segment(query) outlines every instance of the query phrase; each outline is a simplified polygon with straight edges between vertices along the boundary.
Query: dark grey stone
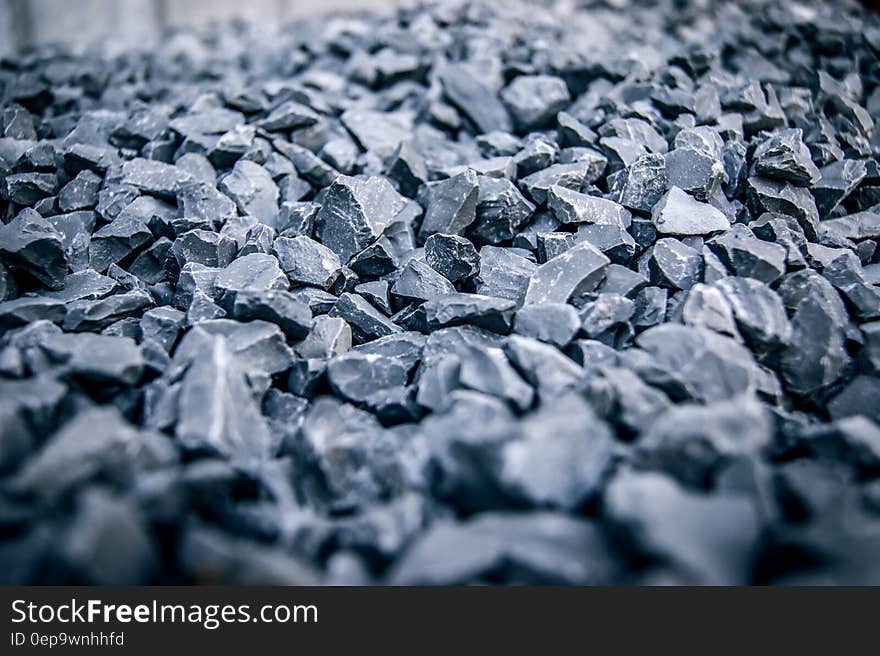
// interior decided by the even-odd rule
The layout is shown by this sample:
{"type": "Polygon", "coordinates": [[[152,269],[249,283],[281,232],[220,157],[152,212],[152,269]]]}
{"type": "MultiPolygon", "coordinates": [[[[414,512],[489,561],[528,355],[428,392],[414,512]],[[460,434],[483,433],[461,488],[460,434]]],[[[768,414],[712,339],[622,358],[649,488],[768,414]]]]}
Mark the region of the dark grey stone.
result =
{"type": "Polygon", "coordinates": [[[613,184],[612,196],[617,202],[630,209],[648,213],[661,198],[667,189],[668,184],[665,167],[665,157],[660,153],[643,155],[634,161],[625,171],[618,175],[613,184]]]}
{"type": "Polygon", "coordinates": [[[436,232],[425,240],[425,254],[427,263],[451,282],[455,283],[463,279],[471,278],[480,271],[480,257],[472,243],[466,238],[456,235],[448,235],[436,232]]]}
{"type": "Polygon", "coordinates": [[[659,233],[685,236],[690,235],[703,235],[715,232],[729,230],[730,224],[722,212],[711,205],[707,203],[700,202],[677,186],[672,186],[669,191],[651,208],[652,220],[659,233]]]}
{"type": "Polygon", "coordinates": [[[432,330],[459,325],[472,325],[501,334],[506,334],[510,331],[516,304],[514,300],[473,294],[454,293],[432,297],[423,305],[428,328],[432,330]]]}
{"type": "Polygon", "coordinates": [[[251,393],[246,376],[247,370],[223,336],[216,335],[209,338],[195,354],[182,382],[178,404],[178,422],[175,429],[175,436],[186,449],[214,451],[239,464],[253,465],[263,461],[273,454],[273,442],[266,423],[251,393]]]}
{"type": "Polygon", "coordinates": [[[308,305],[297,298],[288,291],[273,289],[251,290],[246,289],[236,293],[232,308],[232,316],[236,319],[243,321],[264,320],[278,325],[287,337],[294,340],[304,338],[309,332],[312,316],[312,312],[308,305]]]}
{"type": "Polygon", "coordinates": [[[606,199],[581,193],[559,186],[553,186],[548,190],[547,203],[549,208],[562,223],[581,223],[614,225],[624,228],[628,228],[631,222],[631,213],[619,204],[606,199]]]}
{"type": "Polygon", "coordinates": [[[651,249],[640,258],[640,271],[646,274],[652,284],[668,287],[674,289],[688,289],[701,280],[703,272],[703,260],[699,252],[674,238],[664,238],[658,240],[651,249]]]}
{"type": "Polygon", "coordinates": [[[447,98],[473,122],[482,134],[495,130],[510,131],[511,121],[506,109],[491,89],[486,86],[477,74],[464,64],[445,63],[437,69],[437,74],[447,98]]]}
{"type": "Polygon", "coordinates": [[[575,308],[568,304],[556,303],[548,303],[536,305],[526,305],[517,310],[514,320],[513,329],[515,333],[540,340],[562,348],[571,342],[580,328],[581,321],[575,308]]]}
{"type": "Polygon", "coordinates": [[[163,162],[148,159],[136,158],[124,163],[122,169],[122,183],[133,187],[145,193],[169,200],[174,200],[180,187],[192,179],[190,175],[184,170],[163,162]]]}
{"type": "Polygon", "coordinates": [[[242,159],[237,162],[230,173],[219,182],[219,189],[233,200],[242,214],[255,216],[263,223],[272,227],[278,227],[278,216],[279,190],[269,173],[261,166],[254,162],[242,159]]]}
{"type": "Polygon", "coordinates": [[[5,263],[22,269],[50,289],[58,290],[63,288],[65,277],[68,271],[68,264],[62,236],[51,223],[34,211],[27,209],[21,212],[11,221],[0,228],[0,253],[6,258],[5,263]]]}
{"type": "Polygon", "coordinates": [[[755,172],[759,175],[770,178],[791,182],[799,186],[807,187],[816,183],[821,175],[819,170],[813,162],[809,150],[803,141],[803,132],[800,128],[782,130],[760,143],[754,153],[754,160],[755,172]]]}
{"type": "Polygon", "coordinates": [[[770,287],[752,278],[727,277],[715,283],[715,287],[721,291],[728,303],[741,333],[756,355],[761,356],[771,351],[786,346],[791,338],[792,329],[781,299],[770,287]]]}
{"type": "Polygon", "coordinates": [[[93,209],[97,204],[99,190],[104,180],[90,171],[86,170],[81,172],[58,192],[58,206],[64,212],[69,212],[86,209],[93,209]]]}
{"type": "Polygon", "coordinates": [[[560,78],[544,75],[523,75],[516,78],[501,91],[500,97],[508,109],[518,130],[525,132],[550,125],[555,122],[556,114],[570,102],[571,98],[564,81],[560,78]]]}
{"type": "Polygon", "coordinates": [[[814,239],[819,231],[819,221],[820,215],[813,197],[808,190],[786,182],[757,177],[750,177],[747,182],[747,188],[748,200],[753,216],[757,216],[764,212],[777,213],[794,217],[798,221],[808,239],[814,239]]]}
{"type": "Polygon", "coordinates": [[[399,332],[401,329],[360,295],[351,293],[343,293],[328,314],[344,319],[351,328],[354,338],[359,342],[368,342],[374,339],[399,332]]]}
{"type": "Polygon", "coordinates": [[[238,258],[221,270],[217,271],[211,286],[215,291],[208,295],[215,296],[220,307],[232,307],[237,293],[246,290],[287,290],[289,286],[288,278],[281,269],[276,258],[271,255],[260,253],[255,253],[238,258]]]}
{"type": "Polygon", "coordinates": [[[479,195],[479,187],[477,175],[474,171],[468,170],[446,180],[435,183],[428,188],[428,197],[425,215],[418,234],[421,243],[429,236],[436,233],[460,235],[472,224],[476,217],[476,208],[479,195]]]}
{"type": "Polygon", "coordinates": [[[612,479],[603,497],[607,519],[621,527],[638,555],[662,559],[677,571],[683,582],[710,584],[736,584],[750,580],[750,570],[759,529],[759,517],[751,501],[745,496],[717,494],[704,495],[684,489],[668,477],[656,472],[637,472],[622,470],[612,479]]]}
{"type": "Polygon", "coordinates": [[[847,159],[829,164],[821,169],[819,180],[811,186],[810,191],[815,199],[819,216],[823,218],[828,217],[838,205],[852,193],[865,177],[867,172],[865,162],[847,159]]]}
{"type": "Polygon", "coordinates": [[[279,265],[291,282],[315,286],[322,289],[327,290],[334,284],[341,272],[342,264],[336,253],[329,248],[304,235],[300,235],[292,238],[280,237],[273,242],[273,252],[277,256],[279,265]]]}
{"type": "Polygon", "coordinates": [[[480,251],[480,272],[477,276],[477,293],[487,296],[495,296],[499,298],[507,298],[521,305],[525,299],[530,280],[536,269],[535,263],[511,249],[494,246],[484,246],[480,251]]]}
{"type": "Polygon", "coordinates": [[[684,404],[669,409],[655,420],[638,442],[638,457],[649,467],[666,471],[688,485],[702,487],[710,484],[721,465],[727,460],[738,457],[759,458],[762,452],[770,446],[772,437],[772,426],[769,414],[761,403],[748,397],[715,402],[705,406],[684,404]]]}
{"type": "Polygon", "coordinates": [[[343,263],[378,239],[382,232],[405,206],[405,199],[397,193],[386,179],[379,177],[356,177],[340,176],[333,183],[328,191],[321,209],[315,217],[315,235],[318,240],[337,254],[343,263]]]}
{"type": "Polygon", "coordinates": [[[468,233],[474,240],[482,243],[497,244],[512,239],[531,217],[535,207],[526,200],[511,181],[503,178],[498,179],[481,175],[478,179],[479,189],[475,213],[475,219],[468,229],[468,233]]]}
{"type": "Polygon", "coordinates": [[[707,245],[718,257],[728,270],[741,277],[753,278],[769,284],[774,282],[786,272],[787,251],[784,247],[774,243],[757,239],[747,226],[737,224],[727,233],[708,240],[707,245]]]}
{"type": "Polygon", "coordinates": [[[604,276],[605,270],[610,260],[588,242],[582,242],[537,268],[530,279],[525,299],[525,304],[556,303],[566,303],[570,297],[593,290],[604,276]]]}
{"type": "Polygon", "coordinates": [[[567,394],[528,416],[522,423],[523,437],[504,446],[499,474],[502,484],[509,493],[531,505],[556,507],[573,511],[600,491],[604,478],[610,469],[613,455],[613,437],[607,426],[597,418],[585,401],[575,394],[567,394]]]}
{"type": "Polygon", "coordinates": [[[441,295],[454,293],[455,289],[449,281],[423,261],[413,258],[406,264],[391,289],[391,294],[404,299],[418,301],[425,301],[441,295]]]}
{"type": "Polygon", "coordinates": [[[678,188],[691,195],[699,201],[705,202],[710,200],[719,188],[725,173],[723,165],[719,159],[702,151],[689,148],[678,147],[666,154],[665,161],[667,182],[670,188],[678,188]]]}

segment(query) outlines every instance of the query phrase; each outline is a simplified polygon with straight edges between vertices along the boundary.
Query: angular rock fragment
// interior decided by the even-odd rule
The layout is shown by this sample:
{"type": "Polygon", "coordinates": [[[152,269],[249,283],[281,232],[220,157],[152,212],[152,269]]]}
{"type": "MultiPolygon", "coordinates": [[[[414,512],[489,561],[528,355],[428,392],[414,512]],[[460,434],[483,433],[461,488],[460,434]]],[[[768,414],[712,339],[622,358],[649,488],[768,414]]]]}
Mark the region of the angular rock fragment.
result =
{"type": "Polygon", "coordinates": [[[590,291],[596,287],[603,277],[610,260],[588,242],[582,242],[537,268],[531,277],[525,299],[525,304],[564,303],[573,296],[590,291]]]}
{"type": "Polygon", "coordinates": [[[184,218],[190,218],[202,223],[217,225],[225,222],[228,218],[236,215],[236,205],[234,201],[225,195],[217,191],[213,183],[207,183],[200,181],[192,181],[181,186],[177,193],[177,202],[184,218]]]}
{"type": "Polygon", "coordinates": [[[487,88],[483,81],[464,64],[445,64],[438,68],[438,75],[446,96],[456,106],[473,122],[482,134],[495,130],[509,131],[511,127],[510,117],[505,107],[497,98],[491,89],[487,88]]]}
{"type": "Polygon", "coordinates": [[[648,285],[648,280],[638,272],[628,268],[619,264],[610,264],[606,270],[606,274],[605,278],[596,289],[597,294],[609,293],[620,295],[629,298],[634,298],[642,288],[648,285]]]}
{"type": "Polygon", "coordinates": [[[764,212],[776,213],[795,217],[809,239],[814,239],[819,231],[819,221],[820,215],[812,195],[805,188],[797,187],[790,183],[758,177],[749,177],[747,184],[747,190],[749,205],[752,209],[753,217],[764,212]]]}
{"type": "Polygon", "coordinates": [[[460,280],[470,278],[480,271],[480,257],[472,243],[464,237],[435,233],[427,238],[425,242],[425,250],[426,262],[435,270],[454,283],[460,280]]]}
{"type": "Polygon", "coordinates": [[[455,235],[461,235],[473,222],[476,216],[476,208],[479,195],[479,186],[476,172],[468,170],[447,180],[436,183],[428,188],[428,198],[425,216],[419,229],[418,235],[421,243],[432,234],[439,233],[455,235]]]}
{"type": "Polygon", "coordinates": [[[214,232],[206,230],[194,229],[179,235],[171,247],[171,252],[180,268],[191,262],[196,262],[205,266],[219,268],[227,266],[235,257],[238,247],[234,240],[214,232]]]}
{"type": "Polygon", "coordinates": [[[795,312],[791,317],[792,330],[790,344],[780,356],[780,373],[791,393],[807,396],[834,382],[841,374],[849,359],[844,348],[845,334],[845,310],[841,300],[828,282],[813,272],[787,280],[782,295],[787,307],[795,312]]]}
{"type": "Polygon", "coordinates": [[[267,117],[259,121],[260,127],[270,132],[277,131],[287,131],[312,126],[321,118],[310,108],[294,101],[287,101],[274,108],[267,117]]]}
{"type": "Polygon", "coordinates": [[[819,180],[809,189],[816,200],[816,206],[820,217],[826,217],[846,198],[851,194],[866,176],[866,168],[865,163],[857,160],[845,160],[827,165],[821,169],[819,180]]]}
{"type": "Polygon", "coordinates": [[[376,155],[380,160],[385,160],[392,156],[401,143],[410,135],[411,123],[408,116],[402,113],[388,112],[377,112],[368,110],[352,109],[342,114],[340,119],[345,126],[365,149],[376,155]]]}
{"type": "Polygon", "coordinates": [[[402,271],[391,289],[392,294],[405,299],[420,301],[428,300],[440,295],[454,293],[455,289],[449,281],[427,264],[417,259],[411,259],[402,271]]]}
{"type": "Polygon", "coordinates": [[[94,300],[79,300],[68,303],[63,324],[65,330],[72,331],[99,330],[108,326],[118,320],[140,314],[147,308],[154,304],[154,300],[150,294],[141,290],[137,290],[129,292],[116,294],[105,298],[94,300]]]}
{"type": "Polygon", "coordinates": [[[732,311],[740,332],[758,356],[787,345],[791,337],[791,326],[781,299],[771,288],[751,278],[727,277],[715,283],[715,287],[724,295],[732,311]]]}
{"type": "Polygon", "coordinates": [[[54,194],[58,186],[58,179],[55,174],[34,172],[27,172],[6,175],[0,183],[0,193],[8,202],[26,206],[33,206],[41,200],[54,194]]]}
{"type": "Polygon", "coordinates": [[[658,153],[644,155],[632,163],[625,171],[618,174],[613,184],[612,197],[620,204],[630,209],[645,212],[649,212],[666,191],[668,184],[666,173],[664,156],[658,153]]]}
{"type": "Polygon", "coordinates": [[[686,490],[664,475],[652,472],[638,473],[624,470],[613,477],[603,497],[608,519],[622,527],[640,555],[660,558],[681,572],[685,581],[707,584],[737,584],[750,580],[750,568],[759,529],[757,512],[747,497],[721,494],[701,495],[686,490]]]}
{"type": "Polygon", "coordinates": [[[149,201],[141,202],[137,200],[130,205],[111,223],[101,228],[92,235],[88,248],[90,266],[97,271],[104,271],[112,264],[116,264],[127,261],[131,256],[150,244],[155,239],[148,223],[153,213],[147,214],[149,201]]]}
{"type": "Polygon", "coordinates": [[[330,361],[327,370],[328,379],[335,392],[344,399],[357,404],[375,407],[383,401],[388,393],[407,384],[408,376],[407,368],[397,359],[376,354],[352,351],[330,361]]]}
{"type": "Polygon", "coordinates": [[[614,346],[624,343],[632,335],[628,325],[635,311],[635,302],[619,294],[606,292],[599,294],[595,300],[587,303],[580,312],[581,324],[581,329],[586,337],[614,346]]]}
{"type": "MultiPolygon", "coordinates": [[[[880,410],[876,403],[877,394],[880,389],[880,379],[874,376],[858,375],[850,382],[836,395],[828,403],[828,411],[833,419],[842,419],[847,417],[862,416],[868,418],[880,425],[880,410]]],[[[876,444],[880,447],[880,441],[876,444]]]]}
{"type": "Polygon", "coordinates": [[[402,483],[405,474],[389,455],[396,446],[390,433],[384,430],[370,414],[334,399],[324,397],[312,404],[303,420],[301,431],[304,464],[313,465],[320,473],[320,481],[316,482],[318,501],[328,508],[349,511],[368,505],[385,496],[402,483]]]}
{"type": "Polygon", "coordinates": [[[233,200],[242,214],[255,216],[263,223],[272,227],[277,227],[278,213],[279,190],[269,173],[261,165],[244,159],[237,161],[231,173],[221,180],[219,184],[219,189],[233,200]]]}
{"type": "Polygon", "coordinates": [[[76,572],[79,580],[92,585],[127,585],[148,583],[153,580],[159,570],[160,562],[156,544],[149,530],[148,524],[139,509],[132,501],[118,498],[103,490],[96,489],[84,493],[80,499],[73,523],[59,545],[60,557],[72,571],[76,572]]]}
{"type": "Polygon", "coordinates": [[[806,187],[816,183],[819,179],[821,174],[813,162],[809,150],[803,141],[803,131],[798,128],[781,130],[760,144],[754,154],[754,160],[755,172],[759,175],[770,178],[791,182],[797,185],[806,187]]]}
{"type": "Polygon", "coordinates": [[[653,284],[659,285],[676,289],[688,289],[701,280],[703,269],[703,260],[699,252],[674,238],[664,238],[658,240],[650,250],[640,260],[640,272],[643,268],[641,263],[644,262],[644,272],[653,284]]]}
{"type": "Polygon", "coordinates": [[[737,276],[753,278],[771,284],[786,272],[787,253],[785,248],[777,244],[757,239],[746,226],[738,224],[727,233],[714,238],[707,242],[708,247],[715,253],[728,270],[734,272],[737,276]]]}
{"type": "Polygon", "coordinates": [[[875,285],[870,284],[863,268],[855,254],[850,251],[843,251],[840,256],[836,257],[823,268],[823,275],[840,293],[848,303],[857,319],[861,320],[877,318],[880,314],[880,292],[875,285]]]}
{"type": "Polygon", "coordinates": [[[347,352],[351,348],[352,342],[352,330],[348,323],[342,318],[325,315],[321,315],[314,318],[308,335],[303,341],[296,345],[296,354],[303,358],[314,359],[320,358],[325,359],[347,352]]]}
{"type": "Polygon", "coordinates": [[[645,328],[657,325],[663,321],[667,313],[668,290],[654,286],[650,286],[641,290],[635,297],[633,315],[631,322],[635,328],[645,328]]]}
{"type": "Polygon", "coordinates": [[[602,418],[616,426],[627,437],[643,434],[652,427],[657,419],[670,408],[671,404],[667,396],[661,391],[648,385],[630,370],[615,366],[617,360],[615,352],[600,343],[589,340],[581,340],[580,345],[585,367],[590,373],[585,395],[594,410],[602,418]],[[601,351],[598,347],[604,347],[608,351],[601,351]]]}
{"type": "Polygon", "coordinates": [[[703,487],[711,483],[713,477],[728,459],[743,456],[757,458],[771,443],[771,423],[769,414],[757,400],[748,398],[737,398],[705,405],[680,405],[669,409],[653,423],[638,442],[639,458],[651,467],[665,471],[687,484],[703,487]]]}
{"type": "Polygon", "coordinates": [[[518,304],[522,304],[525,299],[530,280],[536,269],[534,262],[518,254],[512,249],[490,246],[485,246],[480,251],[480,271],[476,280],[476,292],[484,295],[512,299],[518,304]]]}
{"type": "Polygon", "coordinates": [[[267,321],[278,325],[287,337],[294,340],[303,338],[308,334],[311,325],[312,313],[308,305],[298,299],[292,293],[279,289],[244,289],[236,293],[232,308],[232,316],[241,321],[249,321],[258,320],[267,321]]]}
{"type": "Polygon", "coordinates": [[[215,292],[218,303],[224,307],[231,307],[238,292],[249,290],[270,290],[274,289],[287,290],[289,286],[288,278],[281,269],[276,258],[271,255],[260,253],[255,253],[238,258],[226,267],[216,273],[211,286],[215,292]]]}
{"type": "Polygon", "coordinates": [[[475,219],[468,229],[468,234],[478,242],[495,244],[512,239],[528,221],[535,207],[524,198],[514,184],[505,178],[497,179],[486,176],[479,176],[479,190],[475,212],[475,219]]]}
{"type": "MultiPolygon", "coordinates": [[[[528,137],[514,157],[518,177],[528,176],[547,168],[553,164],[559,153],[558,145],[548,137],[539,134],[528,137]]],[[[558,173],[548,172],[543,176],[539,176],[533,179],[538,182],[547,183],[546,177],[552,174],[554,178],[558,173]]],[[[561,173],[561,169],[554,170],[561,173]]]]}
{"type": "Polygon", "coordinates": [[[518,76],[500,92],[501,99],[508,108],[516,126],[522,133],[552,124],[556,118],[556,114],[566,106],[571,99],[563,79],[545,75],[518,76]]]}
{"type": "Polygon", "coordinates": [[[61,300],[66,302],[80,300],[96,300],[107,296],[117,288],[117,282],[111,278],[100,274],[91,269],[87,269],[70,274],[65,277],[63,288],[56,291],[43,294],[43,298],[51,298],[61,300]]]}
{"type": "Polygon", "coordinates": [[[516,304],[513,300],[472,294],[455,293],[433,297],[423,305],[428,328],[432,330],[459,325],[472,325],[501,334],[507,334],[510,330],[516,304]]]}
{"type": "Polygon", "coordinates": [[[355,254],[374,242],[405,206],[405,199],[397,193],[386,179],[378,177],[365,177],[355,178],[340,175],[332,184],[321,208],[315,218],[315,235],[318,240],[337,254],[344,264],[355,254]]]}
{"type": "Polygon", "coordinates": [[[428,180],[428,174],[424,159],[410,140],[404,140],[398,147],[393,155],[386,171],[388,177],[397,183],[400,193],[408,197],[414,197],[418,191],[420,186],[428,180]]]}
{"type": "Polygon", "coordinates": [[[582,379],[584,374],[583,369],[572,360],[560,353],[555,347],[532,338],[512,334],[505,343],[504,350],[510,360],[535,388],[543,402],[554,398],[567,389],[576,386],[582,379]]]}
{"type": "Polygon", "coordinates": [[[609,471],[613,454],[613,439],[607,426],[595,417],[588,404],[576,395],[567,394],[527,417],[523,423],[524,438],[508,443],[503,450],[500,477],[503,486],[512,494],[529,504],[539,506],[548,505],[571,510],[578,508],[600,489],[604,478],[609,471]]]}
{"type": "Polygon", "coordinates": [[[60,495],[80,483],[102,474],[117,480],[129,479],[139,472],[173,464],[177,459],[177,452],[166,439],[138,429],[127,422],[116,409],[110,407],[85,409],[51,436],[39,451],[25,463],[10,483],[17,491],[51,498],[60,495]]]}
{"type": "Polygon", "coordinates": [[[638,245],[625,228],[619,225],[598,224],[582,224],[578,226],[578,230],[574,237],[575,242],[584,241],[591,244],[608,257],[611,261],[619,266],[629,264],[638,249],[638,245]]]}
{"type": "Polygon", "coordinates": [[[220,335],[208,339],[194,357],[182,381],[178,403],[178,421],[175,432],[177,438],[186,449],[204,449],[221,454],[238,464],[251,465],[264,461],[272,454],[274,446],[266,424],[252,396],[246,378],[246,370],[220,335]]]}
{"type": "Polygon", "coordinates": [[[7,264],[20,267],[50,289],[62,289],[68,269],[67,257],[61,235],[46,219],[31,210],[23,210],[11,221],[0,228],[0,252],[4,257],[7,264]]]}
{"type": "Polygon", "coordinates": [[[400,328],[385,316],[359,294],[343,293],[329,313],[330,316],[339,317],[345,320],[351,328],[353,335],[358,342],[368,342],[374,339],[400,332],[400,328]]]}
{"type": "Polygon", "coordinates": [[[64,212],[69,212],[94,208],[98,201],[98,193],[103,180],[98,176],[90,171],[82,171],[59,191],[58,198],[58,206],[64,212]]]}
{"type": "Polygon", "coordinates": [[[507,401],[520,411],[524,411],[531,406],[534,398],[534,392],[531,386],[525,382],[511,365],[502,350],[496,347],[480,348],[468,345],[461,349],[461,366],[459,374],[460,383],[467,388],[494,396],[507,401]]]}
{"type": "Polygon", "coordinates": [[[555,186],[579,192],[585,186],[596,180],[601,173],[600,169],[589,162],[574,162],[565,164],[554,164],[541,169],[519,180],[520,187],[531,200],[540,205],[546,204],[548,200],[549,190],[555,186]]]}
{"type": "Polygon", "coordinates": [[[650,355],[650,359],[634,359],[631,363],[638,374],[648,382],[661,388],[674,399],[691,398],[698,401],[707,402],[727,399],[740,394],[748,394],[754,391],[759,377],[758,369],[749,351],[733,340],[705,329],[682,326],[674,324],[665,324],[648,329],[636,338],[636,345],[650,355]]]}
{"type": "Polygon", "coordinates": [[[682,323],[692,326],[706,328],[738,340],[740,336],[730,302],[725,293],[718,286],[698,283],[687,292],[687,297],[677,308],[682,323]]]}
{"type": "Polygon", "coordinates": [[[653,222],[660,234],[687,235],[700,235],[729,230],[730,225],[723,213],[714,207],[706,203],[702,203],[690,196],[677,186],[673,186],[651,209],[653,222]]]}
{"type": "Polygon", "coordinates": [[[0,328],[6,329],[29,324],[38,321],[44,320],[61,324],[66,314],[65,304],[62,300],[32,296],[22,296],[18,298],[0,303],[0,328]]]}
{"type": "Polygon", "coordinates": [[[423,534],[409,548],[391,573],[390,582],[394,585],[459,585],[504,577],[508,571],[515,572],[513,579],[524,584],[542,582],[589,585],[613,580],[615,567],[605,539],[595,525],[557,513],[544,511],[524,513],[484,513],[462,523],[438,522],[423,534]]]}
{"type": "Polygon", "coordinates": [[[255,320],[245,323],[223,318],[203,321],[186,333],[175,351],[174,364],[184,366],[196,358],[208,343],[213,343],[215,337],[224,337],[226,344],[226,348],[246,366],[248,375],[254,378],[261,373],[270,374],[280,373],[289,367],[293,359],[293,354],[278,326],[267,321],[255,320]]]}
{"type": "Polygon", "coordinates": [[[694,197],[699,201],[706,202],[710,200],[719,188],[725,173],[724,168],[719,159],[700,151],[689,148],[676,148],[665,155],[665,170],[668,184],[670,189],[677,188],[694,197]]]}
{"type": "Polygon", "coordinates": [[[327,247],[304,235],[300,235],[292,238],[280,237],[273,242],[273,250],[278,259],[279,266],[287,275],[291,282],[314,286],[326,290],[332,286],[341,272],[342,263],[336,253],[327,247]]]}
{"type": "Polygon", "coordinates": [[[554,186],[549,189],[547,200],[549,208],[562,223],[582,223],[615,225],[625,228],[629,227],[631,220],[631,213],[618,203],[599,197],[592,196],[558,186],[554,186]]]}
{"type": "Polygon", "coordinates": [[[137,158],[125,163],[122,168],[122,183],[133,187],[145,193],[169,200],[174,200],[180,187],[192,179],[187,172],[172,165],[160,161],[137,158]]]}
{"type": "Polygon", "coordinates": [[[570,305],[562,303],[547,303],[535,305],[526,305],[516,311],[513,327],[515,333],[534,338],[543,342],[549,343],[561,348],[570,343],[580,329],[581,321],[575,308],[570,305]]]}

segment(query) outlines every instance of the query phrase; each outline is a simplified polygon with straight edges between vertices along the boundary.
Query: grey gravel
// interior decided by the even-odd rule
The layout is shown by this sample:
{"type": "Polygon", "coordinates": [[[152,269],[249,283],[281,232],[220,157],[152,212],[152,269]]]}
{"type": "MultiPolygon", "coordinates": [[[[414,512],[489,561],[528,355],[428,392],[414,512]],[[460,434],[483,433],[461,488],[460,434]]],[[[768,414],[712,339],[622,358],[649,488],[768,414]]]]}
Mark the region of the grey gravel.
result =
{"type": "Polygon", "coordinates": [[[146,51],[67,53],[55,46],[6,57],[0,73],[0,523],[4,583],[21,584],[875,584],[880,583],[880,232],[880,21],[852,0],[837,2],[466,2],[456,0],[274,25],[220,24],[204,32],[180,30],[146,51]]]}

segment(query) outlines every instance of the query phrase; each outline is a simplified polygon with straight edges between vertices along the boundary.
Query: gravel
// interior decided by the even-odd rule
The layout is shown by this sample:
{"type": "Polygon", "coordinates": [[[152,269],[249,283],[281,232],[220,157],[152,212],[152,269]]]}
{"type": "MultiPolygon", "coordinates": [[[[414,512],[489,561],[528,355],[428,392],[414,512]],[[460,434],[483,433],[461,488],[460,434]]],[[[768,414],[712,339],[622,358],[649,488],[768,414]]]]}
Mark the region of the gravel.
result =
{"type": "Polygon", "coordinates": [[[852,2],[582,2],[436,3],[380,13],[321,17],[274,28],[272,39],[244,24],[170,35],[154,50],[111,57],[46,48],[0,62],[0,546],[2,583],[145,584],[657,584],[880,583],[880,129],[880,21],[852,2]]]}

